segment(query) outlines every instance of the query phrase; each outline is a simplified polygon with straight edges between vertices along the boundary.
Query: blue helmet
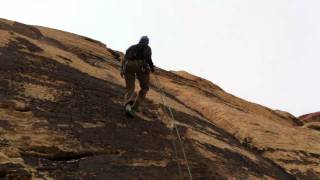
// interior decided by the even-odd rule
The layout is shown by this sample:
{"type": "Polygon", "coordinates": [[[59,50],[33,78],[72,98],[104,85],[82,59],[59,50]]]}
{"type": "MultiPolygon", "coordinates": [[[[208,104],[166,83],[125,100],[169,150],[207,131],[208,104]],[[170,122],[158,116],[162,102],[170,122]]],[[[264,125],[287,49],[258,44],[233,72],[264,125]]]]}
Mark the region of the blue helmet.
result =
{"type": "Polygon", "coordinates": [[[140,39],[139,44],[144,44],[148,45],[149,41],[149,40],[148,36],[142,36],[140,39]]]}

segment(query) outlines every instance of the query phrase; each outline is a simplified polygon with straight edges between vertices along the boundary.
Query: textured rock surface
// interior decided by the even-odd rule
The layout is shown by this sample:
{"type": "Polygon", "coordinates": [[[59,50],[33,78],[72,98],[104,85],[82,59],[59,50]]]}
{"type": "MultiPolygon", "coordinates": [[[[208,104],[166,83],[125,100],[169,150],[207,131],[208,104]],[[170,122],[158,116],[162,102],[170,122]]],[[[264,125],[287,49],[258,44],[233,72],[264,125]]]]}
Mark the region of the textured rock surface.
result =
{"type": "Polygon", "coordinates": [[[316,113],[312,113],[304,115],[299,117],[300,120],[306,122],[320,122],[320,112],[314,112],[316,113]]]}
{"type": "MultiPolygon", "coordinates": [[[[175,179],[189,179],[186,165],[172,127],[172,121],[161,101],[158,82],[152,75],[152,87],[141,114],[133,119],[127,119],[124,115],[121,101],[124,90],[124,83],[119,74],[118,61],[124,54],[112,50],[99,42],[82,36],[42,27],[31,26],[0,19],[0,178],[15,179],[175,179]],[[175,154],[173,143],[177,145],[178,153],[175,154]],[[179,175],[179,166],[183,174],[179,175]]],[[[159,69],[156,74],[160,80],[162,88],[173,111],[194,179],[320,179],[320,131],[306,126],[300,121],[288,113],[273,110],[238,98],[225,92],[219,87],[208,81],[184,72],[169,72],[159,69]]]]}
{"type": "Polygon", "coordinates": [[[310,129],[312,129],[320,132],[320,112],[314,112],[316,113],[312,113],[300,116],[299,119],[300,121],[304,122],[304,126],[310,129]]]}

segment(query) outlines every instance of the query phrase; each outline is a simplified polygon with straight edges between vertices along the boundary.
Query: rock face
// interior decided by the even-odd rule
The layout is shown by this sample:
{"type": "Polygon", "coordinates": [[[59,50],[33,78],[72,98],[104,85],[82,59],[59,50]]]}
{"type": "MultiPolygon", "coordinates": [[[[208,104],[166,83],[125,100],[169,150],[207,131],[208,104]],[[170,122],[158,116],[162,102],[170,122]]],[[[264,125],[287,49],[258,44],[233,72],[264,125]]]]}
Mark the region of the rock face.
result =
{"type": "Polygon", "coordinates": [[[140,115],[130,120],[125,117],[121,100],[124,92],[124,81],[119,74],[119,60],[124,54],[112,50],[100,42],[82,36],[42,27],[30,26],[1,19],[0,24],[0,179],[148,179],[188,179],[189,177],[181,146],[185,151],[193,179],[320,179],[320,132],[304,125],[296,118],[288,113],[273,110],[241,99],[229,94],[213,83],[185,72],[170,72],[158,69],[156,74],[151,77],[152,86],[140,115]],[[166,100],[176,118],[170,118],[167,108],[163,104],[160,97],[162,90],[166,100]],[[181,143],[177,140],[177,136],[172,124],[176,124],[181,137],[181,143]]]}
{"type": "Polygon", "coordinates": [[[299,117],[300,120],[306,122],[320,122],[320,112],[314,112],[316,113],[312,113],[304,115],[299,117]]]}
{"type": "Polygon", "coordinates": [[[312,113],[300,116],[299,119],[299,120],[304,122],[305,123],[305,127],[316,130],[320,132],[320,112],[314,112],[316,113],[312,113]]]}

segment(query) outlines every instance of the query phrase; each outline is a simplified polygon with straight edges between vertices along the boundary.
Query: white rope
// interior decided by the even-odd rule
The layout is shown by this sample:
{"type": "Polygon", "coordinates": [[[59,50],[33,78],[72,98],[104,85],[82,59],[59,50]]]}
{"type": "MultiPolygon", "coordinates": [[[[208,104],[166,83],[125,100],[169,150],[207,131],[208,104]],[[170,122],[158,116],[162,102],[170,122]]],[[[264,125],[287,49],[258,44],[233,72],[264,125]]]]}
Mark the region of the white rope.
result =
{"type": "Polygon", "coordinates": [[[169,110],[171,118],[172,118],[172,122],[178,138],[179,142],[184,158],[184,159],[186,163],[187,168],[190,179],[191,180],[193,179],[189,165],[186,153],[185,154],[185,150],[183,146],[181,138],[178,127],[177,126],[175,122],[175,119],[171,108],[169,107],[171,106],[167,106],[167,104],[164,98],[165,96],[165,95],[160,85],[160,82],[158,77],[154,74],[154,76],[157,82],[157,85],[160,91],[160,94],[163,105],[169,110]]]}
{"type": "MultiPolygon", "coordinates": [[[[177,146],[173,138],[172,143],[174,148],[176,159],[179,172],[179,174],[180,180],[182,180],[182,172],[181,167],[178,160],[179,160],[177,149],[177,146]]],[[[171,133],[171,136],[174,137],[173,131],[171,128],[171,132],[170,130],[171,133]]]]}
{"type": "MultiPolygon", "coordinates": [[[[169,110],[171,118],[171,120],[173,124],[175,131],[177,135],[180,146],[184,157],[184,159],[186,163],[187,168],[190,179],[190,180],[194,179],[193,178],[189,165],[186,153],[184,148],[182,142],[178,127],[177,126],[175,122],[175,119],[172,110],[170,106],[167,106],[167,104],[164,98],[165,96],[165,95],[160,85],[160,82],[158,77],[154,74],[154,76],[157,82],[157,85],[160,91],[160,94],[161,100],[164,106],[169,110]]],[[[177,161],[178,161],[178,155],[176,144],[173,140],[172,143],[173,141],[174,150],[176,155],[177,161]]],[[[182,180],[182,173],[181,168],[179,162],[178,162],[177,162],[178,167],[179,171],[180,179],[182,180]]],[[[115,62],[110,61],[106,61],[114,65],[121,66],[120,62],[114,61],[115,62]]],[[[173,137],[173,132],[171,129],[171,133],[173,137]]]]}
{"type": "MultiPolygon", "coordinates": [[[[172,139],[172,142],[174,149],[177,162],[177,164],[179,172],[180,180],[182,180],[182,172],[181,167],[178,160],[179,160],[178,152],[177,147],[177,146],[174,139],[172,139]]],[[[164,106],[164,108],[165,106],[166,108],[165,103],[163,96],[160,94],[161,99],[164,106]]],[[[171,136],[174,137],[173,129],[171,129],[171,136]]],[[[160,91],[160,86],[158,86],[158,87],[160,91]]]]}

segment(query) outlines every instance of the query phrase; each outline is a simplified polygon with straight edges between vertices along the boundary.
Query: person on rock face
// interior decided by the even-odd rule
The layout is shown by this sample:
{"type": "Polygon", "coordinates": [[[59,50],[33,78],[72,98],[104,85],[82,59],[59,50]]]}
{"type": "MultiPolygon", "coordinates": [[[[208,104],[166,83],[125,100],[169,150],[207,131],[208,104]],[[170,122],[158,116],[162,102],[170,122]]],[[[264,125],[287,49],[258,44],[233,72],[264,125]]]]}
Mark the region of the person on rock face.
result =
{"type": "Polygon", "coordinates": [[[128,48],[124,57],[124,59],[121,64],[121,76],[124,77],[126,84],[126,90],[124,98],[126,114],[132,117],[137,110],[138,110],[139,106],[145,98],[147,93],[149,89],[150,72],[155,72],[153,62],[151,57],[152,53],[149,45],[149,38],[146,36],[142,36],[138,44],[133,45],[128,48]],[[137,97],[135,99],[135,82],[136,76],[138,80],[141,88],[137,97]]]}

